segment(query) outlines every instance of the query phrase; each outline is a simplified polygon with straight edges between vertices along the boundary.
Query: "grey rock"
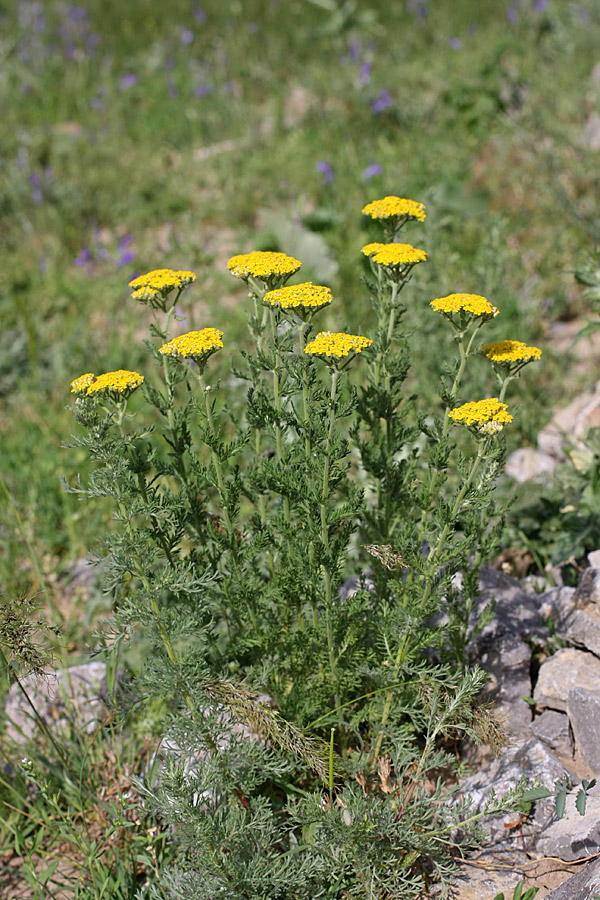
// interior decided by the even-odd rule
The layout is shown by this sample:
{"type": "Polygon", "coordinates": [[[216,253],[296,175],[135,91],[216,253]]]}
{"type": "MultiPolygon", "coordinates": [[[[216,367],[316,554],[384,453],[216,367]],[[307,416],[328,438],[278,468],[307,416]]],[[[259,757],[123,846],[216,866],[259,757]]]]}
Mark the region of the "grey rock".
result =
{"type": "Polygon", "coordinates": [[[595,895],[600,895],[600,860],[597,859],[589,862],[583,869],[546,895],[545,900],[593,900],[595,895]]]}
{"type": "Polygon", "coordinates": [[[588,563],[590,567],[600,569],[600,549],[598,550],[592,551],[587,554],[588,563]]]}
{"type": "MultiPolygon", "coordinates": [[[[550,790],[554,789],[555,782],[566,775],[567,771],[544,744],[533,736],[530,740],[519,746],[511,747],[487,766],[462,781],[460,788],[461,794],[470,796],[475,810],[479,812],[483,810],[492,790],[500,797],[506,794],[515,787],[522,778],[539,783],[550,790]]],[[[523,827],[523,835],[529,847],[541,831],[548,826],[555,816],[553,796],[535,803],[532,814],[523,827]]],[[[508,831],[504,823],[510,820],[510,816],[495,816],[482,822],[484,829],[488,831],[492,843],[502,841],[505,847],[508,831]]],[[[515,847],[520,845],[520,834],[512,838],[515,847]]]]}
{"type": "Polygon", "coordinates": [[[572,726],[577,748],[584,763],[592,769],[595,775],[600,776],[600,678],[594,691],[578,685],[570,690],[567,697],[567,712],[572,726]]]}
{"type": "MultiPolygon", "coordinates": [[[[71,722],[77,727],[84,727],[88,734],[92,734],[106,713],[105,701],[107,692],[105,663],[94,661],[86,664],[52,672],[42,676],[30,675],[20,681],[37,712],[51,733],[56,734],[68,728],[71,722]]],[[[5,714],[7,718],[6,736],[20,745],[31,737],[40,727],[28,701],[17,683],[10,687],[5,706],[5,714]]]]}
{"type": "Polygon", "coordinates": [[[494,599],[496,605],[494,617],[475,638],[470,645],[470,654],[472,659],[476,659],[481,650],[487,645],[497,642],[502,636],[510,636],[526,641],[536,638],[544,642],[549,635],[539,611],[539,599],[537,595],[525,591],[517,579],[495,569],[485,567],[481,569],[479,582],[480,592],[474,603],[473,624],[487,605],[494,599]]]}
{"type": "Polygon", "coordinates": [[[554,752],[561,756],[569,758],[573,756],[573,743],[568,716],[564,713],[549,709],[545,711],[531,723],[531,730],[533,734],[554,752]]]}
{"type": "MultiPolygon", "coordinates": [[[[600,608],[596,602],[587,602],[586,592],[588,584],[583,594],[579,593],[579,588],[560,587],[549,592],[541,597],[540,608],[540,614],[553,620],[556,632],[558,636],[590,651],[600,658],[600,608]]],[[[591,571],[587,568],[584,573],[591,571]]]]}
{"type": "Polygon", "coordinates": [[[533,696],[538,706],[565,712],[567,708],[567,698],[569,693],[573,688],[580,687],[592,690],[600,690],[600,660],[596,659],[592,654],[571,648],[562,648],[544,662],[540,668],[533,696]]]}
{"type": "Polygon", "coordinates": [[[600,569],[591,566],[583,570],[577,585],[575,597],[576,602],[582,606],[587,606],[591,604],[600,605],[600,569]]]}
{"type": "MultiPolygon", "coordinates": [[[[505,898],[512,898],[514,889],[523,876],[519,871],[505,871],[497,872],[478,869],[466,864],[462,866],[460,875],[452,884],[456,892],[455,896],[461,900],[495,900],[499,892],[504,892],[505,898]]],[[[432,896],[437,896],[432,890],[432,896]]]]}
{"type": "Polygon", "coordinates": [[[590,113],[590,114],[584,126],[582,134],[583,143],[590,149],[595,151],[600,150],[600,114],[594,111],[590,113]]]}
{"type": "Polygon", "coordinates": [[[543,480],[555,469],[557,462],[555,458],[540,450],[530,447],[523,447],[510,454],[507,460],[505,470],[507,474],[519,483],[533,479],[543,480]]]}
{"type": "Polygon", "coordinates": [[[375,593],[375,585],[372,579],[373,570],[369,568],[364,570],[360,576],[351,576],[340,586],[338,594],[339,598],[342,602],[355,594],[360,590],[364,590],[375,593]]]}
{"type": "Polygon", "coordinates": [[[556,412],[552,420],[538,435],[538,449],[558,460],[565,460],[566,456],[563,447],[569,445],[583,446],[582,441],[590,428],[600,426],[600,381],[592,390],[581,395],[566,407],[556,412]]]}
{"type": "Polygon", "coordinates": [[[581,816],[576,809],[576,800],[577,790],[570,791],[567,796],[564,816],[560,819],[555,819],[541,832],[536,841],[536,852],[546,856],[557,856],[567,861],[571,861],[584,858],[600,851],[600,794],[598,788],[593,788],[588,794],[585,816],[581,816]]]}
{"type": "Polygon", "coordinates": [[[503,729],[510,740],[529,739],[532,714],[530,705],[522,698],[531,694],[531,681],[530,674],[531,652],[529,645],[510,634],[505,634],[482,649],[478,663],[490,675],[491,681],[487,687],[486,698],[494,701],[494,713],[503,724],[503,729]]]}

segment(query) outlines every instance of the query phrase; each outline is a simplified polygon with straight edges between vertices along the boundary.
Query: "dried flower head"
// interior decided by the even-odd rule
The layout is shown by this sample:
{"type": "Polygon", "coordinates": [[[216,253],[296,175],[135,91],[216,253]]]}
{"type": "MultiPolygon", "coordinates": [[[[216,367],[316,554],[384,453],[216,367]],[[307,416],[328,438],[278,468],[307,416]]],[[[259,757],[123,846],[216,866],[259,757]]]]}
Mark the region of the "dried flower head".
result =
{"type": "Polygon", "coordinates": [[[297,312],[301,317],[314,312],[332,302],[332,296],[331,291],[328,287],[307,282],[297,285],[291,285],[268,291],[264,296],[263,301],[272,306],[285,310],[292,309],[297,312]]]}
{"type": "Polygon", "coordinates": [[[301,265],[300,261],[284,253],[267,251],[254,251],[247,254],[236,255],[229,259],[228,264],[229,271],[236,277],[247,280],[251,277],[261,280],[271,287],[275,284],[282,282],[300,269],[301,265]]]}
{"type": "Polygon", "coordinates": [[[215,328],[210,327],[197,331],[193,331],[177,337],[166,343],[158,349],[161,354],[180,359],[191,359],[200,364],[205,362],[215,352],[224,346],[222,340],[223,332],[215,328]]]}
{"type": "Polygon", "coordinates": [[[484,297],[472,294],[455,293],[443,298],[438,298],[430,302],[430,306],[435,310],[450,318],[457,313],[463,315],[466,313],[478,318],[489,319],[494,317],[498,314],[499,310],[484,297]]]}
{"type": "Polygon", "coordinates": [[[93,373],[86,373],[73,380],[70,386],[71,392],[79,396],[83,396],[87,394],[88,389],[96,377],[93,373]]]}
{"type": "Polygon", "coordinates": [[[373,344],[372,340],[362,336],[350,335],[343,333],[326,332],[319,332],[314,339],[305,347],[305,353],[318,356],[329,362],[331,362],[357,354],[373,344]]]}
{"type": "Polygon", "coordinates": [[[374,219],[381,221],[385,221],[391,219],[400,219],[404,221],[413,220],[424,221],[426,214],[424,204],[409,199],[392,196],[387,196],[379,200],[373,201],[366,205],[362,210],[363,214],[367,215],[374,219]]]}
{"type": "Polygon", "coordinates": [[[491,398],[464,404],[452,410],[448,414],[454,421],[475,429],[479,434],[490,435],[497,433],[507,424],[513,422],[513,416],[507,412],[508,406],[496,398],[491,398]]]}
{"type": "Polygon", "coordinates": [[[511,340],[497,342],[483,345],[481,349],[482,353],[491,361],[502,366],[512,367],[514,363],[521,364],[537,359],[541,359],[542,350],[534,346],[528,346],[524,342],[511,340]]]}
{"type": "Polygon", "coordinates": [[[105,373],[96,377],[89,385],[86,394],[87,396],[98,395],[110,399],[114,399],[118,400],[127,399],[136,388],[143,383],[145,377],[134,371],[122,370],[105,373]]]}

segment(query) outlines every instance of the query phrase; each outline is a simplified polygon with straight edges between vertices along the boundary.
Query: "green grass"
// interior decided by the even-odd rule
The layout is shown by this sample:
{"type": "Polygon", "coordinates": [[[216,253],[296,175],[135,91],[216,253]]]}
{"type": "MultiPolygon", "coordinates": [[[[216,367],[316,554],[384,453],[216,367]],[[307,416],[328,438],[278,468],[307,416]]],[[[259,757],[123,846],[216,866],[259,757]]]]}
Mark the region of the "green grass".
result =
{"type": "MultiPolygon", "coordinates": [[[[10,502],[3,498],[0,525],[5,536],[0,568],[4,592],[40,591],[31,563],[31,550],[52,569],[92,548],[105,511],[81,514],[76,497],[65,495],[60,476],[84,472],[83,456],[60,446],[70,436],[68,381],[83,371],[142,366],[146,311],[129,301],[126,283],[133,274],[164,264],[198,271],[185,313],[190,327],[222,326],[233,345],[246,339],[243,289],[225,271],[228,255],[255,247],[278,247],[294,253],[291,243],[317,232],[324,243],[302,274],[322,280],[323,264],[333,259],[338,272],[330,278],[337,303],[328,311],[326,325],[366,331],[372,321],[359,277],[365,263],[357,251],[374,234],[359,210],[368,200],[389,193],[412,197],[428,204],[427,223],[413,227],[407,238],[428,251],[431,260],[416,273],[410,290],[414,351],[426,362],[426,377],[416,386],[425,404],[435,402],[440,354],[430,351],[441,338],[440,322],[429,313],[428,300],[457,289],[486,294],[503,312],[489,327],[485,337],[533,339],[544,347],[550,321],[583,311],[569,271],[598,237],[596,155],[579,141],[592,102],[585,99],[600,22],[595,3],[550,2],[541,13],[524,0],[515,23],[507,19],[507,3],[435,4],[424,19],[399,4],[327,2],[170,4],[168,11],[155,0],[127,4],[90,2],[84,10],[47,2],[38,7],[24,2],[5,8],[0,51],[3,58],[1,143],[0,243],[3,261],[0,335],[0,452],[10,502]],[[135,260],[119,266],[119,242],[128,235],[135,260]],[[371,110],[380,91],[389,90],[393,104],[378,113],[371,110]],[[383,167],[383,174],[364,180],[363,172],[372,161],[383,167]],[[326,185],[316,162],[327,161],[335,173],[326,185]],[[280,246],[283,222],[296,223],[286,246],[280,246]],[[86,265],[74,265],[84,248],[91,253],[86,265]]],[[[544,360],[521,391],[517,426],[509,437],[512,447],[533,441],[553,409],[581,386],[545,347],[544,360]]]]}

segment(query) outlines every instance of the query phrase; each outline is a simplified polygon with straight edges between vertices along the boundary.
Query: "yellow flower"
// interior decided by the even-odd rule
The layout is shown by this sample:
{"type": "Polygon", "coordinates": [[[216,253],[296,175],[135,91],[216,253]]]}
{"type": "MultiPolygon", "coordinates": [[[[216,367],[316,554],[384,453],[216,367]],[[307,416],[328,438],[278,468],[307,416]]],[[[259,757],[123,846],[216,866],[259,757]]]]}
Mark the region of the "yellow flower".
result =
{"type": "Polygon", "coordinates": [[[96,377],[93,373],[87,373],[80,376],[71,382],[70,388],[72,393],[82,396],[86,394],[89,387],[96,377]]]}
{"type": "Polygon", "coordinates": [[[340,359],[353,354],[358,354],[364,349],[372,345],[373,341],[363,336],[349,335],[345,333],[320,332],[316,336],[305,348],[304,353],[320,356],[328,360],[340,359]]]}
{"type": "Polygon", "coordinates": [[[425,208],[424,204],[409,199],[392,196],[387,196],[379,200],[372,201],[363,208],[362,212],[374,219],[384,221],[389,219],[416,220],[423,221],[426,217],[425,208]]]}
{"type": "Polygon", "coordinates": [[[170,269],[157,269],[140,276],[131,281],[128,286],[133,290],[132,298],[147,303],[154,308],[165,309],[167,297],[175,289],[181,290],[196,279],[196,275],[192,272],[182,270],[178,271],[170,269]]]}
{"type": "Polygon", "coordinates": [[[427,253],[409,244],[397,243],[389,243],[387,244],[369,244],[362,248],[362,252],[369,256],[374,262],[387,268],[391,268],[411,266],[427,259],[427,253]]]}
{"type": "Polygon", "coordinates": [[[496,398],[491,398],[473,402],[469,402],[448,412],[448,416],[456,422],[464,424],[469,427],[473,427],[479,434],[490,435],[500,432],[505,425],[513,422],[513,416],[507,412],[508,406],[496,398]]]}
{"type": "Polygon", "coordinates": [[[144,377],[135,371],[123,370],[122,369],[103,374],[96,377],[89,385],[86,392],[87,396],[98,394],[109,398],[118,400],[125,399],[144,381],[144,377]]]}
{"type": "Polygon", "coordinates": [[[265,303],[284,309],[293,309],[299,312],[313,312],[331,303],[332,299],[331,291],[327,286],[315,285],[308,282],[302,284],[283,287],[269,291],[265,294],[263,299],[265,303]]]}
{"type": "Polygon", "coordinates": [[[287,278],[299,270],[302,265],[300,261],[284,253],[267,251],[252,251],[252,253],[236,255],[229,259],[228,264],[229,271],[236,277],[246,280],[251,276],[269,283],[275,281],[287,278]]]}
{"type": "Polygon", "coordinates": [[[503,341],[483,345],[481,350],[484,355],[493,362],[501,365],[510,366],[511,363],[524,363],[541,358],[542,350],[534,346],[529,346],[520,341],[505,340],[503,341]]]}
{"type": "Polygon", "coordinates": [[[451,294],[444,298],[438,298],[430,302],[430,306],[435,310],[451,318],[454,313],[469,313],[476,317],[480,317],[486,319],[493,318],[498,314],[499,310],[494,306],[484,297],[472,294],[457,293],[451,294]]]}
{"type": "Polygon", "coordinates": [[[223,332],[215,328],[210,327],[197,331],[193,331],[177,337],[166,343],[158,349],[161,354],[176,358],[191,359],[198,363],[205,362],[209,356],[224,346],[222,340],[223,332]]]}

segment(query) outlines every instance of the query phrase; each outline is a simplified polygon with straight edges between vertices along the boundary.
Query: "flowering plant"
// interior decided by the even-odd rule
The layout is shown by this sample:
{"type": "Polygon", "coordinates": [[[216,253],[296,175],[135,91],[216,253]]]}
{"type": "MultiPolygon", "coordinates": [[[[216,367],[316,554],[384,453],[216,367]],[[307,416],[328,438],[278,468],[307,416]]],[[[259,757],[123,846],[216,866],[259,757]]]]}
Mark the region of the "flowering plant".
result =
{"type": "MultiPolygon", "coordinates": [[[[499,745],[501,737],[491,714],[477,700],[486,675],[465,665],[464,648],[477,625],[471,616],[478,567],[493,545],[494,518],[490,495],[502,451],[502,429],[513,421],[504,397],[510,380],[541,352],[520,351],[506,368],[499,345],[485,345],[501,383],[499,398],[475,401],[461,397],[461,380],[479,331],[499,310],[479,295],[454,294],[430,303],[450,323],[459,352],[451,387],[442,395],[444,414],[419,420],[403,386],[410,366],[401,294],[428,254],[394,239],[406,224],[425,220],[424,205],[390,196],[367,205],[362,212],[383,225],[388,242],[364,246],[371,274],[365,279],[379,323],[370,335],[315,330],[314,320],[338,306],[328,286],[287,283],[302,263],[283,253],[253,252],[232,257],[228,268],[249,290],[249,326],[256,349],[233,358],[226,331],[212,325],[174,337],[169,336],[175,305],[194,274],[161,269],[132,281],[133,297],[165,315],[149,345],[161,377],[124,371],[81,375],[72,382],[76,417],[85,432],[77,440],[98,463],[84,495],[112,497],[117,525],[104,544],[107,585],[115,596],[115,654],[127,638],[140,642],[145,651],[134,681],[141,698],[164,704],[165,728],[181,759],[144,788],[150,806],[177,829],[181,866],[163,875],[164,888],[173,898],[258,897],[371,896],[416,898],[432,876],[446,885],[453,868],[453,842],[473,840],[476,820],[431,773],[455,760],[442,749],[443,737],[469,737],[499,745]],[[248,385],[243,403],[222,395],[217,371],[227,355],[236,377],[248,385]],[[466,587],[460,605],[452,588],[452,577],[462,570],[466,587]],[[460,450],[461,431],[453,425],[467,425],[473,448],[460,450]],[[430,624],[440,611],[450,618],[444,630],[430,624]]],[[[488,812],[510,807],[514,797],[491,801],[488,812]]]]}

